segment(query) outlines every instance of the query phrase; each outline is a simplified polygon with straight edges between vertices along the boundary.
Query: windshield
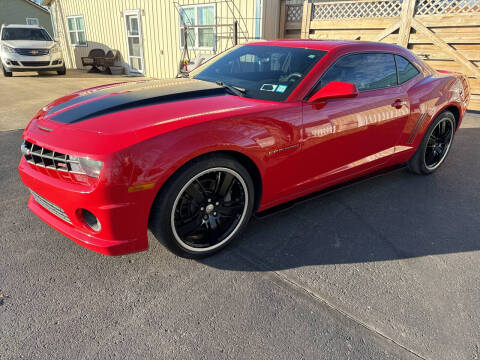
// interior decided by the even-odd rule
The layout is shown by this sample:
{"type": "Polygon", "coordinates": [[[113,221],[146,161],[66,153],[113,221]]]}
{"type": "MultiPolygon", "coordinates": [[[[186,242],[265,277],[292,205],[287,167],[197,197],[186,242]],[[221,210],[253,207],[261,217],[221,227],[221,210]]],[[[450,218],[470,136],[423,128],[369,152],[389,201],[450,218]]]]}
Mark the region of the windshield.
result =
{"type": "Polygon", "coordinates": [[[324,51],[301,48],[263,45],[245,45],[234,49],[207,66],[193,77],[196,79],[213,82],[220,82],[246,90],[244,96],[264,100],[282,101],[286,99],[315,64],[325,55],[324,51]]]}
{"type": "Polygon", "coordinates": [[[44,29],[30,28],[4,28],[2,34],[2,40],[23,40],[44,41],[52,41],[50,36],[44,29]]]}

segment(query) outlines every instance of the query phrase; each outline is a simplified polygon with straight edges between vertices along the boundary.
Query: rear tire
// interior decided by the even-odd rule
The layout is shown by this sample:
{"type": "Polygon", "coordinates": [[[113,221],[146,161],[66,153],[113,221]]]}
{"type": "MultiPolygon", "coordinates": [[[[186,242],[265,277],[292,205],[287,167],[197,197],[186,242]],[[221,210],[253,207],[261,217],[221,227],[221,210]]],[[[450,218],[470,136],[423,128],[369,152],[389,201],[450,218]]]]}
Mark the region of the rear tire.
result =
{"type": "Polygon", "coordinates": [[[449,153],[455,132],[455,125],[456,123],[454,115],[449,111],[445,111],[438,115],[427,130],[416,152],[408,162],[408,169],[412,172],[417,174],[426,175],[430,174],[437,170],[444,161],[449,153]]]}
{"type": "Polygon", "coordinates": [[[13,73],[11,72],[6,71],[6,70],[3,65],[2,63],[2,71],[4,76],[7,77],[12,77],[13,73]]]}
{"type": "Polygon", "coordinates": [[[245,227],[251,217],[254,206],[254,186],[250,175],[246,169],[233,158],[223,155],[212,155],[195,160],[185,166],[172,176],[162,188],[154,201],[150,216],[150,228],[155,237],[160,241],[164,240],[165,244],[175,253],[181,256],[191,258],[200,258],[215,253],[233,241],[245,227]]]}

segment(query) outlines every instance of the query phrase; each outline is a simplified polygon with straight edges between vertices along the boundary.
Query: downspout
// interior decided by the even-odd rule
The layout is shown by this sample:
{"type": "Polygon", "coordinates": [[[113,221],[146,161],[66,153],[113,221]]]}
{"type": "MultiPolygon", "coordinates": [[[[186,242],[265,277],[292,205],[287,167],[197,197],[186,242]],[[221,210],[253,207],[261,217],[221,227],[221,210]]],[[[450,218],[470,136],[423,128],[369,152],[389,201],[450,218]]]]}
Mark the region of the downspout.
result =
{"type": "Polygon", "coordinates": [[[256,0],[255,17],[255,39],[259,39],[262,37],[261,34],[261,21],[263,21],[263,12],[262,10],[263,8],[262,4],[263,0],[256,0]]]}
{"type": "Polygon", "coordinates": [[[70,64],[70,68],[75,68],[73,62],[72,57],[69,46],[69,41],[67,37],[67,32],[65,28],[65,23],[63,20],[63,12],[61,8],[60,0],[54,0],[55,10],[57,20],[60,19],[59,21],[62,25],[63,31],[63,38],[62,40],[65,46],[65,50],[68,56],[68,59],[70,64]],[[60,18],[59,15],[59,11],[60,13],[60,18]]]}

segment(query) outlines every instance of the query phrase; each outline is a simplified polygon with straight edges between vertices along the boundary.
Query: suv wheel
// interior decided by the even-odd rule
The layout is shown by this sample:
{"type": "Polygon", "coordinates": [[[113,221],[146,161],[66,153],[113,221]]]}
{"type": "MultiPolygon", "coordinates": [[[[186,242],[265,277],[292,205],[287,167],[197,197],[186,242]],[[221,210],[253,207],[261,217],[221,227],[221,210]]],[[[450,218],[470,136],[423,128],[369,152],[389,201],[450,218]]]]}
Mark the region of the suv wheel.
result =
{"type": "Polygon", "coordinates": [[[2,63],[2,67],[3,75],[6,77],[12,77],[12,72],[6,71],[2,63]]]}
{"type": "Polygon", "coordinates": [[[66,69],[64,65],[60,70],[57,71],[57,74],[60,75],[65,75],[66,73],[66,69]]]}

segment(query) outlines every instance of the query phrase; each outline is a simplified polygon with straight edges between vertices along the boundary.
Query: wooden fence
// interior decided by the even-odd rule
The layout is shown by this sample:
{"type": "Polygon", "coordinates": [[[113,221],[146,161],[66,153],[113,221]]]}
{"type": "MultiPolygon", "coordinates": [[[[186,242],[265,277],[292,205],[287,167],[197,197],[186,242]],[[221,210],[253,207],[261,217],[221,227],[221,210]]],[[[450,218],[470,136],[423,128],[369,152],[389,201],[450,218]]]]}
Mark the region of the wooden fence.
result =
{"type": "Polygon", "coordinates": [[[408,48],[426,60],[433,68],[459,72],[467,75],[470,81],[472,97],[468,109],[480,111],[480,0],[374,0],[305,2],[301,4],[288,4],[282,0],[281,12],[280,35],[286,38],[336,39],[380,41],[399,44],[408,48]]]}

